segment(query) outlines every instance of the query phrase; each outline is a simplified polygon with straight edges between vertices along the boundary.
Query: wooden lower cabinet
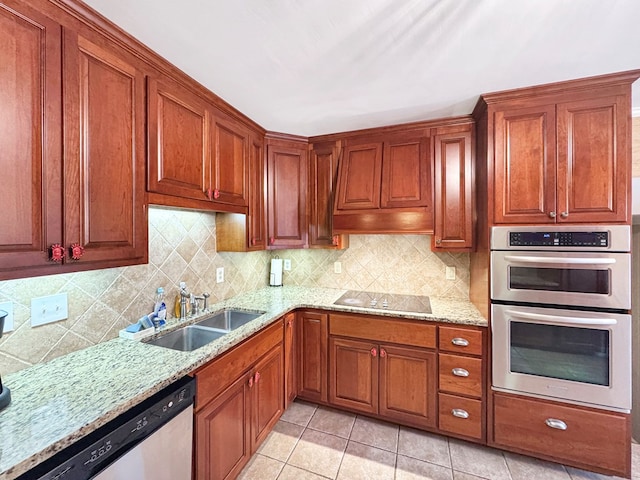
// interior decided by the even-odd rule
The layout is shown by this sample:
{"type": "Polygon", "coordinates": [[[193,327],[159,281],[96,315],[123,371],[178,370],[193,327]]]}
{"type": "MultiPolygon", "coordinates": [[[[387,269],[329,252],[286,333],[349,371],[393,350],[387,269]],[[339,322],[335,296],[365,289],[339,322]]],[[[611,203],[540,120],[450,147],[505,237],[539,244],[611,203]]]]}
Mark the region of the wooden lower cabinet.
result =
{"type": "Polygon", "coordinates": [[[196,372],[197,385],[195,419],[195,480],[216,480],[233,479],[237,476],[280,417],[284,409],[284,375],[283,322],[279,321],[264,329],[233,349],[214,360],[196,372]]]}
{"type": "Polygon", "coordinates": [[[484,421],[482,401],[448,394],[440,393],[438,396],[438,429],[444,433],[451,434],[481,441],[484,437],[483,432],[483,425],[484,421]]]}
{"type": "Polygon", "coordinates": [[[495,392],[493,400],[493,420],[494,424],[492,445],[522,453],[607,474],[617,475],[629,478],[631,473],[630,431],[630,415],[586,408],[531,398],[526,398],[495,392]]]}
{"type": "Polygon", "coordinates": [[[329,402],[334,406],[343,407],[353,410],[374,414],[378,413],[378,368],[377,345],[370,342],[331,337],[329,337],[329,402]]]}
{"type": "Polygon", "coordinates": [[[297,357],[298,350],[297,339],[297,328],[296,313],[292,312],[284,315],[284,358],[285,392],[284,396],[285,404],[285,409],[297,397],[297,383],[298,378],[297,371],[298,364],[297,357]]]}
{"type": "Polygon", "coordinates": [[[298,380],[298,398],[323,403],[327,403],[327,347],[328,315],[324,313],[302,311],[298,313],[298,380]]]}

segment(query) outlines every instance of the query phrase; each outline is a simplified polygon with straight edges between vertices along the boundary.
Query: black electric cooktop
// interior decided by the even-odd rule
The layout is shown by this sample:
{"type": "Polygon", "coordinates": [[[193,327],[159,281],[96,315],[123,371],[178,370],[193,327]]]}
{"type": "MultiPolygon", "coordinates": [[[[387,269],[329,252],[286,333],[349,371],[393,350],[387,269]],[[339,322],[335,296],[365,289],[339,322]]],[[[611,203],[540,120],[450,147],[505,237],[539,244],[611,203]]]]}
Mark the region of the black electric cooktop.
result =
{"type": "Polygon", "coordinates": [[[432,314],[429,298],[428,296],[406,295],[382,293],[378,292],[354,291],[349,290],[333,303],[339,305],[373,309],[399,311],[417,313],[432,314]]]}

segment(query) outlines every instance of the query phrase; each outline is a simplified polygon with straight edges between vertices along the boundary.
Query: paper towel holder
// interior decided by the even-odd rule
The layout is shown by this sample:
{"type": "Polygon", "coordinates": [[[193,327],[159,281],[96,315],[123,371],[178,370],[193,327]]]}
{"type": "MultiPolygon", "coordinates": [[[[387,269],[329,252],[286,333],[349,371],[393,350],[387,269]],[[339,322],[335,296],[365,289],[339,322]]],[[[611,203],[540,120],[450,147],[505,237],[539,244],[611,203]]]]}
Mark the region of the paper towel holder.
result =
{"type": "Polygon", "coordinates": [[[277,256],[271,260],[269,280],[269,286],[283,286],[283,260],[277,256]]]}

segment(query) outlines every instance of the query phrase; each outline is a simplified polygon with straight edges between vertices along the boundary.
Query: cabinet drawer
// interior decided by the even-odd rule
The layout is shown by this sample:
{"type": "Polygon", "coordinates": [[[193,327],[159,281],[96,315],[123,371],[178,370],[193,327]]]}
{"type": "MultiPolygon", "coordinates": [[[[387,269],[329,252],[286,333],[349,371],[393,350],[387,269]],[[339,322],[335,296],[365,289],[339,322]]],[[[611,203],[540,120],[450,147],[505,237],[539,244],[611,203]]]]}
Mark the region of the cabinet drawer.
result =
{"type": "Polygon", "coordinates": [[[536,454],[542,454],[560,461],[565,461],[597,467],[606,471],[627,477],[630,472],[630,427],[628,415],[611,412],[591,410],[533,399],[528,399],[495,393],[494,398],[494,441],[496,445],[510,447],[536,454]]]}
{"type": "Polygon", "coordinates": [[[392,343],[430,348],[436,348],[436,326],[428,323],[407,321],[396,319],[385,319],[378,317],[372,317],[330,314],[329,335],[335,335],[370,340],[376,342],[392,343]]]}
{"type": "Polygon", "coordinates": [[[483,331],[465,328],[455,327],[445,327],[441,326],[439,329],[439,349],[442,351],[454,352],[480,356],[483,351],[483,331]]]}
{"type": "Polygon", "coordinates": [[[440,393],[438,397],[439,401],[439,429],[443,431],[477,439],[482,439],[482,401],[440,393]]]}
{"type": "Polygon", "coordinates": [[[442,391],[477,397],[482,397],[482,359],[478,358],[473,358],[447,354],[439,354],[439,389],[442,391]]]}
{"type": "Polygon", "coordinates": [[[241,344],[211,361],[196,372],[197,383],[196,400],[196,411],[201,408],[223,391],[276,345],[282,342],[284,332],[282,319],[255,334],[241,344]]]}

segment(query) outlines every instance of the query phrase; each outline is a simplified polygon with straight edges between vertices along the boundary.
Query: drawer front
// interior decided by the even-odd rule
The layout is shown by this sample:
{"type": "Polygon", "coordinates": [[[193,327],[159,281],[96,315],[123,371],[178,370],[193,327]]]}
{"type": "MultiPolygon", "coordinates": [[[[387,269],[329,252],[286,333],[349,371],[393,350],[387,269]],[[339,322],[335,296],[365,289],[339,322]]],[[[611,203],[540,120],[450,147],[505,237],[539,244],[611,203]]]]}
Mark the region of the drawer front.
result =
{"type": "Polygon", "coordinates": [[[567,461],[585,465],[592,465],[619,475],[630,471],[630,429],[627,415],[612,412],[588,410],[577,407],[546,402],[534,399],[528,399],[495,393],[494,398],[494,440],[496,445],[516,448],[527,452],[542,454],[560,461],[567,461]]]}
{"type": "Polygon", "coordinates": [[[423,322],[416,322],[397,319],[386,319],[378,317],[371,317],[350,315],[330,314],[329,334],[334,335],[369,340],[375,342],[389,343],[430,348],[436,348],[436,325],[423,322]]]}
{"type": "Polygon", "coordinates": [[[440,351],[444,351],[472,355],[481,356],[483,351],[483,331],[472,329],[456,327],[445,327],[441,326],[439,329],[439,347],[440,351]]]}
{"type": "Polygon", "coordinates": [[[483,439],[482,428],[482,401],[440,393],[438,397],[439,401],[439,430],[476,439],[483,439]]]}
{"type": "Polygon", "coordinates": [[[234,382],[246,371],[271,349],[283,341],[283,320],[278,320],[273,324],[266,327],[252,336],[244,342],[218,357],[199,369],[196,373],[197,384],[196,397],[196,410],[200,409],[234,382]]]}
{"type": "Polygon", "coordinates": [[[448,354],[439,354],[439,390],[446,392],[471,396],[479,398],[482,396],[482,359],[448,354]]]}

